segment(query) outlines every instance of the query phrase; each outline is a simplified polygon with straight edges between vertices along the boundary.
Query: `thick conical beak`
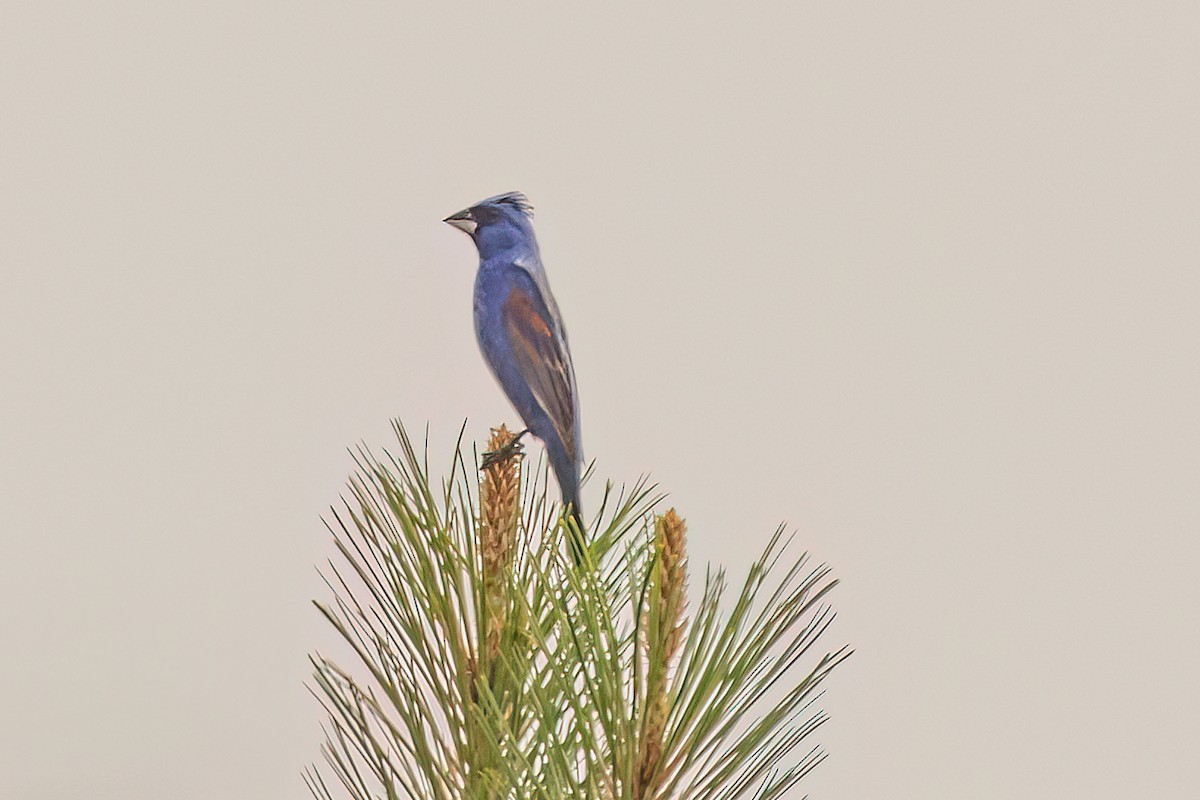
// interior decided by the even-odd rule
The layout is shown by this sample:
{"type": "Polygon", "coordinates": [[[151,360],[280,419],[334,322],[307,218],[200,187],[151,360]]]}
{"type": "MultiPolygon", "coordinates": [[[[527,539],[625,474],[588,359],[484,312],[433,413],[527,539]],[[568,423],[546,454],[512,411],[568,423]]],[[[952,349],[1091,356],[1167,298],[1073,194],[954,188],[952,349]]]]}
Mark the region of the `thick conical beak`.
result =
{"type": "Polygon", "coordinates": [[[469,209],[448,216],[443,221],[448,224],[461,230],[469,235],[473,235],[477,227],[477,223],[473,218],[469,209]]]}

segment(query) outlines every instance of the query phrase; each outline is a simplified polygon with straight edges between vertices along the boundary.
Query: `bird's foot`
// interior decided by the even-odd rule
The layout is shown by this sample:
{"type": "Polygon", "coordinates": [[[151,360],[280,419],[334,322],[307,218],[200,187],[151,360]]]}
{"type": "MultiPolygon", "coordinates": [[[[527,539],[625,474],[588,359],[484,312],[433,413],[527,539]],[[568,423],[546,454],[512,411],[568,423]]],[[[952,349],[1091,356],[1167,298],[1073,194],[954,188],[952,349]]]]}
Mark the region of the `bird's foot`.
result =
{"type": "Polygon", "coordinates": [[[507,444],[493,451],[485,452],[482,456],[480,462],[480,468],[484,469],[511,458],[523,452],[523,446],[520,441],[523,436],[530,432],[527,428],[513,437],[507,444]]]}

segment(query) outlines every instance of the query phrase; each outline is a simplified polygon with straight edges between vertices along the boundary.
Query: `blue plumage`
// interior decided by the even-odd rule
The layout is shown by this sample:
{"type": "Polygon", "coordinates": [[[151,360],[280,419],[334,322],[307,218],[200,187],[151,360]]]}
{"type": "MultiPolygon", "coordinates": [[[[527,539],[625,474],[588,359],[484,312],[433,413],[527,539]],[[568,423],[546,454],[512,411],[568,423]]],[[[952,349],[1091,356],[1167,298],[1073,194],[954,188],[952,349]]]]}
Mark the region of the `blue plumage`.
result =
{"type": "Polygon", "coordinates": [[[543,442],[562,492],[563,501],[582,532],[579,491],[582,462],[577,388],[565,329],[547,280],[531,221],[532,209],[524,195],[515,192],[489,198],[444,220],[469,234],[478,249],[480,260],[474,291],[474,317],[477,340],[488,365],[530,432],[543,442]]]}

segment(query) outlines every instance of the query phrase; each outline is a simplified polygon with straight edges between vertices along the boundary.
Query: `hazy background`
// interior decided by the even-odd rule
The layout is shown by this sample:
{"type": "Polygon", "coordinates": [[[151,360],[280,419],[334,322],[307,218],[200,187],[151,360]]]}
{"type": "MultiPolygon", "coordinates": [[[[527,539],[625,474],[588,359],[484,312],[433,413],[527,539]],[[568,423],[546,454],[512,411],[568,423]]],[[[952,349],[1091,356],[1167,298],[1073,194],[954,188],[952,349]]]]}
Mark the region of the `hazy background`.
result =
{"type": "Polygon", "coordinates": [[[0,10],[0,692],[0,798],[302,798],[301,768],[317,757],[320,711],[305,691],[306,652],[334,641],[307,601],[323,594],[312,566],[332,553],[318,518],[341,492],[354,442],[387,443],[389,417],[430,429],[438,457],[467,417],[473,441],[514,416],[478,356],[470,323],[474,249],[439,219],[487,195],[519,188],[530,195],[552,284],[567,321],[582,394],[584,443],[601,476],[624,482],[651,471],[690,521],[693,558],[742,569],[781,519],[842,578],[831,648],[849,640],[859,651],[827,685],[829,760],[805,782],[814,798],[1193,798],[1200,780],[1200,582],[1200,322],[1200,6],[1192,2],[677,3],[321,4],[5,3],[0,10]]]}

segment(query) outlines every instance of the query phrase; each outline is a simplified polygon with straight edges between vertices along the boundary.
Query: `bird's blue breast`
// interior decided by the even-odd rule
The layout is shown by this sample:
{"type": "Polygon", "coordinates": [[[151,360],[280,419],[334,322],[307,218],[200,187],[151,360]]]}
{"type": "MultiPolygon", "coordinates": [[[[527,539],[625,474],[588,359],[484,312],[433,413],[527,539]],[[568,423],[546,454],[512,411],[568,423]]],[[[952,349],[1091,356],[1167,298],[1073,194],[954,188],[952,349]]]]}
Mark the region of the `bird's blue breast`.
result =
{"type": "Polygon", "coordinates": [[[510,292],[519,289],[519,284],[528,278],[523,269],[510,262],[483,261],[480,266],[476,279],[474,293],[474,317],[477,339],[486,362],[507,396],[534,434],[542,438],[545,434],[541,430],[545,416],[536,400],[528,383],[518,370],[513,356],[502,316],[504,302],[510,292]]]}

